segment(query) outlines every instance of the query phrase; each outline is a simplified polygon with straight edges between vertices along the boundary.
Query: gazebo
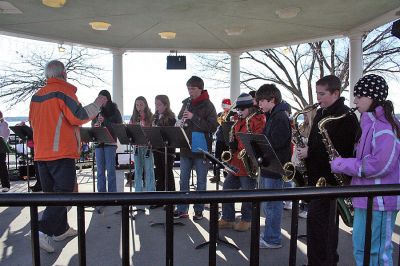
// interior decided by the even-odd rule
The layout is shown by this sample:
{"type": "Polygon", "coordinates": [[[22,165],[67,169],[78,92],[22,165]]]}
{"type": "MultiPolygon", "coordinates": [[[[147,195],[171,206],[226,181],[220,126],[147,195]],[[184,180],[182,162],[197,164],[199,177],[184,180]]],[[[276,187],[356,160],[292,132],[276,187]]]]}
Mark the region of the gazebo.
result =
{"type": "Polygon", "coordinates": [[[110,50],[113,55],[113,98],[123,111],[122,71],[123,65],[123,53],[129,51],[148,51],[211,52],[225,52],[231,56],[231,76],[230,97],[235,98],[240,94],[240,55],[245,51],[262,49],[345,36],[350,39],[350,87],[352,87],[362,74],[362,45],[361,38],[363,33],[400,17],[400,2],[396,0],[332,0],[328,1],[306,0],[206,0],[202,1],[186,0],[154,0],[150,1],[138,0],[92,0],[88,1],[80,0],[9,0],[0,2],[0,33],[14,36],[61,43],[77,44],[110,50]]]}

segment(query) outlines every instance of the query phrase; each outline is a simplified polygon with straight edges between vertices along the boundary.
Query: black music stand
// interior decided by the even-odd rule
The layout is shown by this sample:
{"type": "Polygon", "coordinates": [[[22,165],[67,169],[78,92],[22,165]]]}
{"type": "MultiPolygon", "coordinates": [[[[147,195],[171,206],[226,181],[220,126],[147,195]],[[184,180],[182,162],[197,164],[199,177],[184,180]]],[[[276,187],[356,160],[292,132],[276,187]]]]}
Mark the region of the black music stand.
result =
{"type": "Polygon", "coordinates": [[[95,172],[94,167],[95,161],[95,157],[94,142],[101,143],[101,142],[106,143],[110,143],[115,142],[109,131],[106,127],[80,127],[80,131],[81,141],[89,143],[90,141],[92,144],[92,168],[93,188],[93,192],[95,192],[96,191],[95,186],[95,172]]]}
{"type": "MultiPolygon", "coordinates": [[[[147,131],[155,136],[157,135],[161,137],[163,143],[164,153],[164,177],[165,191],[170,191],[168,179],[167,166],[168,152],[168,148],[190,148],[190,143],[188,138],[185,132],[182,127],[168,126],[163,127],[153,127],[147,131]]],[[[166,214],[167,228],[168,226],[168,221],[172,221],[173,215],[173,205],[166,205],[166,214]]],[[[150,223],[150,226],[165,225],[165,223],[161,222],[154,223],[150,223]]],[[[185,224],[181,222],[174,222],[170,225],[179,225],[183,226],[185,224]]]]}
{"type": "MultiPolygon", "coordinates": [[[[278,158],[269,140],[265,135],[259,134],[238,133],[238,136],[244,145],[246,151],[253,164],[258,164],[263,171],[267,173],[282,175],[286,174],[279,159],[278,158]]],[[[259,236],[260,232],[258,224],[260,219],[253,219],[260,215],[259,208],[256,208],[257,204],[253,203],[252,217],[253,217],[251,226],[252,230],[251,235],[252,242],[251,245],[252,247],[250,257],[254,259],[258,262],[259,254],[259,236]]],[[[293,206],[292,212],[291,227],[292,237],[290,241],[290,254],[296,254],[298,233],[298,200],[295,200],[293,206]]],[[[295,257],[289,257],[290,265],[295,264],[295,257]]],[[[257,181],[259,186],[259,176],[257,181]]]]}
{"type": "MultiPolygon", "coordinates": [[[[233,166],[232,166],[220,161],[214,156],[208,152],[201,149],[198,150],[201,152],[209,159],[214,163],[215,163],[219,166],[226,169],[230,169],[228,170],[236,173],[240,170],[233,166]]],[[[235,249],[239,250],[239,248],[235,245],[224,240],[220,238],[219,233],[218,223],[216,223],[215,236],[216,234],[216,243],[219,243],[224,244],[229,247],[235,248],[235,249]]],[[[215,213],[214,209],[213,211],[210,211],[210,221],[213,219],[217,219],[218,214],[218,210],[217,209],[215,213]]],[[[199,249],[211,243],[209,242],[211,241],[205,241],[194,248],[199,249]]],[[[210,231],[210,239],[211,237],[211,229],[210,231]]]]}
{"type": "MultiPolygon", "coordinates": [[[[25,143],[27,146],[27,141],[33,139],[33,132],[31,127],[24,125],[20,125],[22,126],[11,126],[10,128],[18,137],[22,139],[23,143],[22,142],[23,146],[22,152],[24,156],[25,151],[24,146],[25,143]]],[[[26,166],[27,174],[27,178],[28,192],[30,192],[30,185],[29,166],[30,162],[29,161],[29,153],[27,152],[26,166]]]]}
{"type": "MultiPolygon", "coordinates": [[[[148,141],[140,125],[128,124],[129,125],[122,124],[118,124],[113,126],[113,130],[122,145],[128,145],[129,149],[128,151],[129,153],[129,175],[133,181],[133,174],[131,162],[132,158],[132,145],[147,145],[148,141]]],[[[130,213],[140,211],[144,212],[146,210],[140,209],[132,209],[132,207],[130,204],[130,213]]],[[[132,182],[130,182],[130,192],[131,194],[133,189],[132,186],[132,182]]],[[[135,216],[131,215],[131,219],[135,219],[135,216]]],[[[118,214],[122,211],[118,211],[114,214],[118,214]]]]}

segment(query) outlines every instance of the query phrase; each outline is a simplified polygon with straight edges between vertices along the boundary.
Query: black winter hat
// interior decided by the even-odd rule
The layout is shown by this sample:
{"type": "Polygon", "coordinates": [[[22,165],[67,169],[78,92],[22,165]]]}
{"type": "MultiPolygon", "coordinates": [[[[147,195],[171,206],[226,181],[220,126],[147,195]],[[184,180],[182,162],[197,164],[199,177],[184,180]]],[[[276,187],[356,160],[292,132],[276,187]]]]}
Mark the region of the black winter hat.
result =
{"type": "Polygon", "coordinates": [[[363,77],[355,84],[354,89],[354,96],[360,96],[360,97],[364,96],[377,101],[381,102],[385,101],[388,95],[388,86],[384,78],[380,76],[374,74],[370,74],[363,77]]]}

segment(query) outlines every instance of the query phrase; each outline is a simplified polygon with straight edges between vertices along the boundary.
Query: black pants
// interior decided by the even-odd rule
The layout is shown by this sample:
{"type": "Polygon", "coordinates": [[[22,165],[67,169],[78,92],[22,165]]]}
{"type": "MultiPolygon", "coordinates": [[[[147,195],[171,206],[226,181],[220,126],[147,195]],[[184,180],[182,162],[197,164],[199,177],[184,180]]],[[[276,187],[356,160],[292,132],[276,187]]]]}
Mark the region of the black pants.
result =
{"type": "Polygon", "coordinates": [[[334,207],[337,201],[332,201],[328,199],[319,199],[315,200],[311,200],[308,205],[307,224],[307,248],[308,266],[335,265],[339,262],[339,256],[337,252],[338,240],[338,231],[337,214],[329,214],[332,208],[334,212],[334,207]],[[329,263],[328,256],[332,256],[333,263],[329,263]],[[328,229],[330,223],[332,227],[328,229]]]}
{"type": "MultiPolygon", "coordinates": [[[[166,191],[165,184],[165,159],[164,150],[158,150],[153,153],[154,157],[155,172],[156,184],[156,191],[166,191]]],[[[175,184],[173,172],[174,157],[173,153],[174,155],[175,150],[173,149],[168,149],[167,152],[168,153],[167,160],[167,169],[168,187],[168,191],[175,191],[175,184]]]]}
{"type": "Polygon", "coordinates": [[[7,167],[6,160],[7,154],[5,153],[0,153],[0,172],[1,184],[3,188],[10,188],[10,181],[7,167]]]}
{"type": "MultiPolygon", "coordinates": [[[[43,192],[73,192],[76,181],[75,159],[60,159],[53,161],[39,161],[38,165],[40,176],[42,183],[43,192]]],[[[39,231],[51,236],[53,235],[58,236],[66,232],[69,227],[67,219],[67,208],[64,206],[47,206],[43,213],[39,223],[39,231]]]]}

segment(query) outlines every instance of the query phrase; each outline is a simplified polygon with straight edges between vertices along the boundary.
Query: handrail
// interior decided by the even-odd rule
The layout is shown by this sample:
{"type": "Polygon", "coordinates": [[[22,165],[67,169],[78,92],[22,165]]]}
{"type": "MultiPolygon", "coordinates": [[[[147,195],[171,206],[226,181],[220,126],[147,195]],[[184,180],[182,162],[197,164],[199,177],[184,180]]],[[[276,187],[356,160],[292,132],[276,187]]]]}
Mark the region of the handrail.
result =
{"type": "MultiPolygon", "coordinates": [[[[78,218],[78,249],[79,265],[86,265],[85,225],[84,214],[84,207],[96,205],[122,206],[122,265],[130,265],[129,238],[129,205],[162,204],[168,204],[166,214],[166,265],[173,265],[173,231],[172,204],[197,203],[211,203],[210,224],[209,265],[216,265],[216,230],[218,217],[217,212],[218,203],[252,201],[252,217],[260,217],[260,202],[264,201],[285,200],[293,200],[294,208],[292,213],[291,238],[289,261],[290,266],[296,265],[297,234],[297,216],[298,200],[321,198],[334,200],[343,197],[368,197],[367,224],[371,225],[372,213],[372,205],[373,197],[379,195],[400,195],[400,185],[391,185],[352,186],[336,187],[316,187],[272,189],[217,191],[169,192],[146,192],[124,193],[36,193],[32,194],[22,193],[14,193],[0,194],[0,206],[30,206],[31,213],[32,257],[33,265],[40,265],[40,259],[38,229],[38,206],[77,206],[78,218]]],[[[259,234],[260,228],[259,220],[252,218],[251,234],[250,265],[259,265],[259,234]]],[[[366,230],[364,258],[364,266],[369,264],[371,233],[367,225],[366,230]]]]}
{"type": "Polygon", "coordinates": [[[131,205],[158,204],[161,199],[163,204],[209,203],[215,202],[222,203],[229,202],[262,201],[287,200],[288,199],[294,200],[318,198],[362,197],[378,195],[400,195],[400,184],[392,184],[390,185],[351,186],[335,187],[322,187],[318,188],[312,187],[299,188],[271,189],[219,191],[201,191],[179,192],[159,192],[109,193],[39,193],[35,194],[19,193],[14,193],[0,194],[0,206],[50,206],[71,205],[73,206],[84,205],[89,202],[95,205],[108,205],[112,206],[123,205],[131,205]]]}

